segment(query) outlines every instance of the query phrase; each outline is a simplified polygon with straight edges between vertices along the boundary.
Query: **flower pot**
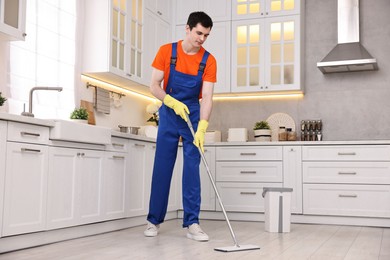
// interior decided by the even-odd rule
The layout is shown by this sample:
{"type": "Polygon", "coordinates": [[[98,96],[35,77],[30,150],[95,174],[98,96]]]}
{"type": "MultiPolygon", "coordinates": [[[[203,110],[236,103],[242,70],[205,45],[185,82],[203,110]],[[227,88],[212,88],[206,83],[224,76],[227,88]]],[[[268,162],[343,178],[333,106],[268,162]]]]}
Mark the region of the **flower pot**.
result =
{"type": "Polygon", "coordinates": [[[80,119],[72,119],[70,120],[77,123],[88,124],[88,120],[80,119]]]}
{"type": "Polygon", "coordinates": [[[254,134],[256,142],[257,141],[264,142],[268,142],[271,141],[271,130],[269,129],[256,129],[258,130],[254,130],[254,134]]]}

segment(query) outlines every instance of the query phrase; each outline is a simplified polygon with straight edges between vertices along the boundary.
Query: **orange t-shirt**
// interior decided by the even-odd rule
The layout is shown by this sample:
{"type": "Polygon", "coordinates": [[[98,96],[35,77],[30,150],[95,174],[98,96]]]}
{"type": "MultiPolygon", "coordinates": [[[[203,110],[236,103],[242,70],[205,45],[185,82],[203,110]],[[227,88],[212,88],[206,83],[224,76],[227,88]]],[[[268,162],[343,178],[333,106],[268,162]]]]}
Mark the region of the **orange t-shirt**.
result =
{"type": "MultiPolygon", "coordinates": [[[[197,75],[198,71],[199,65],[205,52],[205,48],[201,47],[197,54],[191,55],[185,54],[182,48],[182,40],[177,43],[177,55],[176,70],[180,72],[192,75],[197,75]]],[[[161,46],[151,66],[159,70],[164,71],[164,90],[166,90],[167,85],[169,76],[170,68],[170,61],[172,53],[172,43],[161,46]]],[[[216,59],[210,54],[207,60],[205,69],[202,77],[203,81],[206,81],[214,83],[216,82],[216,74],[217,68],[216,59]]],[[[201,98],[201,92],[200,95],[201,98]]]]}

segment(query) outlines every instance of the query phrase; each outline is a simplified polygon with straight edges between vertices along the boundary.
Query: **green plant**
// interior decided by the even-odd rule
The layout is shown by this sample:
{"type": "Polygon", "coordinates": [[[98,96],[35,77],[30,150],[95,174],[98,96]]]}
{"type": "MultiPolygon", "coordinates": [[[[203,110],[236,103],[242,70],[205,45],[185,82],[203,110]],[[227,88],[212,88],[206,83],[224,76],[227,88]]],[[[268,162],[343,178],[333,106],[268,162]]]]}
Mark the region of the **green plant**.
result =
{"type": "Polygon", "coordinates": [[[88,118],[88,113],[86,109],[84,108],[75,108],[71,114],[70,117],[72,119],[78,119],[87,120],[88,118]]]}
{"type": "Polygon", "coordinates": [[[3,98],[1,91],[0,93],[0,106],[4,106],[3,105],[7,99],[4,97],[3,98]]]}
{"type": "Polygon", "coordinates": [[[260,122],[256,122],[254,127],[253,130],[266,129],[270,129],[270,126],[268,122],[266,121],[258,121],[260,122]]]}

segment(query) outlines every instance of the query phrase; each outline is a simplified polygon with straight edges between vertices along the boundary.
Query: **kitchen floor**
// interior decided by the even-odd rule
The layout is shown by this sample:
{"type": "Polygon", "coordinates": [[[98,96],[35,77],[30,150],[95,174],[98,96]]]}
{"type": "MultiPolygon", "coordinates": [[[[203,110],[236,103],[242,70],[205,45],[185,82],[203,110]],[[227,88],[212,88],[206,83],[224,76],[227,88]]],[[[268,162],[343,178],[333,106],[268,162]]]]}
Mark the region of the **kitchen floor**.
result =
{"type": "Polygon", "coordinates": [[[186,230],[181,228],[181,219],[167,221],[161,225],[159,236],[154,238],[146,238],[143,234],[145,226],[136,227],[114,232],[62,242],[0,255],[0,259],[10,259],[14,260],[21,259],[38,260],[51,259],[102,259],[106,260],[117,259],[156,259],[160,260],[185,259],[200,259],[204,260],[219,259],[294,259],[298,260],[307,259],[340,259],[367,260],[372,259],[381,260],[390,259],[390,228],[323,225],[291,224],[291,232],[282,234],[264,232],[264,222],[243,222],[233,221],[232,225],[240,244],[252,244],[259,245],[261,249],[257,250],[225,253],[214,251],[214,247],[232,246],[233,244],[226,222],[220,221],[203,220],[200,224],[210,237],[210,242],[197,242],[186,238],[186,230]]]}

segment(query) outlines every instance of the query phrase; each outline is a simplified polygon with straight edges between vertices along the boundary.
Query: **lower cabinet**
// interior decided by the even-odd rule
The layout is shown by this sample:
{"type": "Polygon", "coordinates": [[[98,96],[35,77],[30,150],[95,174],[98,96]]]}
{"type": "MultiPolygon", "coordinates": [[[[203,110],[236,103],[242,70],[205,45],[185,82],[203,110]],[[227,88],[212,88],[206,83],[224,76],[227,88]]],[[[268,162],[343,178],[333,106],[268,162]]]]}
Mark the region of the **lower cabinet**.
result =
{"type": "Polygon", "coordinates": [[[12,142],[7,142],[7,158],[5,174],[4,204],[3,221],[3,230],[2,235],[6,236],[32,232],[41,231],[45,229],[48,170],[47,166],[48,158],[48,147],[45,145],[40,145],[12,142]]]}
{"type": "Polygon", "coordinates": [[[48,189],[47,212],[47,229],[51,229],[89,223],[95,222],[103,220],[102,207],[102,187],[103,171],[104,151],[56,147],[49,147],[49,166],[48,189]]]}
{"type": "Polygon", "coordinates": [[[5,181],[5,173],[6,158],[6,154],[7,126],[7,122],[5,121],[0,121],[0,237],[2,236],[3,216],[3,209],[5,181]]]}
{"type": "Polygon", "coordinates": [[[283,146],[283,187],[288,188],[292,188],[293,190],[291,194],[291,213],[302,214],[303,210],[302,199],[303,199],[302,194],[302,146],[283,146]]]}

